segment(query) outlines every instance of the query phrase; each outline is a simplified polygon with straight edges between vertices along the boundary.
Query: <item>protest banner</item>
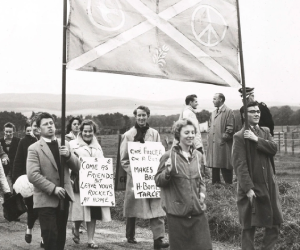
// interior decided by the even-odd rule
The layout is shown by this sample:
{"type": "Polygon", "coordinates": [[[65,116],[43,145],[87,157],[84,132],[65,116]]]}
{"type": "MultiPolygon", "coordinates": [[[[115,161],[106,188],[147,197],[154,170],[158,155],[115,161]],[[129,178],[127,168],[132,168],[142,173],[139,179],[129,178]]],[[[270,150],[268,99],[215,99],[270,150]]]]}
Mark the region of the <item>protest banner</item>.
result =
{"type": "Polygon", "coordinates": [[[115,198],[113,180],[114,182],[113,171],[113,167],[112,158],[102,158],[88,157],[84,157],[81,166],[79,173],[80,193],[80,202],[82,206],[115,206],[115,198]]]}
{"type": "Polygon", "coordinates": [[[155,182],[154,177],[157,171],[159,164],[160,157],[165,153],[165,149],[160,142],[147,142],[143,143],[135,142],[128,142],[128,150],[133,181],[134,193],[136,199],[153,198],[160,198],[160,189],[156,186],[155,182]]]}

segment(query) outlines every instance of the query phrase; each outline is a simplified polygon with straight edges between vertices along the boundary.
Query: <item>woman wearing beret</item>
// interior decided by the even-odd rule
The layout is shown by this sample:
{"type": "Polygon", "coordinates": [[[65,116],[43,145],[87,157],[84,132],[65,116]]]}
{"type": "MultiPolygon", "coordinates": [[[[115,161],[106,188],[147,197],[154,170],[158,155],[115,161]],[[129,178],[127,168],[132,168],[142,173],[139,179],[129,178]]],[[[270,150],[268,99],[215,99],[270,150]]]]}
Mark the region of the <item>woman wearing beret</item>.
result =
{"type": "Polygon", "coordinates": [[[192,122],[187,119],[183,119],[176,122],[174,126],[175,138],[179,142],[171,150],[167,152],[162,156],[158,170],[155,179],[156,185],[161,188],[161,200],[163,209],[166,211],[168,222],[169,234],[170,250],[207,250],[212,249],[212,245],[211,240],[208,222],[205,212],[206,206],[204,202],[206,188],[202,176],[201,161],[202,163],[202,154],[193,147],[193,143],[196,129],[192,122]]]}

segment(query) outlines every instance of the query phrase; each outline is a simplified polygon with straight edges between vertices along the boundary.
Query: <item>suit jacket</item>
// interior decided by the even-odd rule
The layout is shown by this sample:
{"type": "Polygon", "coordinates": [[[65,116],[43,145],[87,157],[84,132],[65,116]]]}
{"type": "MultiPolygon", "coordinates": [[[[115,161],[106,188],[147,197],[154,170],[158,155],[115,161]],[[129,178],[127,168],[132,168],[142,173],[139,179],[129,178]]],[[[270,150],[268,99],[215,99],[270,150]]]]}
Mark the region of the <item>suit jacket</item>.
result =
{"type": "MultiPolygon", "coordinates": [[[[34,202],[34,208],[51,207],[57,207],[59,204],[59,199],[54,193],[55,187],[60,185],[60,178],[57,165],[55,161],[54,157],[50,149],[45,140],[41,138],[40,140],[31,145],[28,149],[28,154],[26,166],[27,170],[27,174],[29,181],[33,184],[34,188],[33,200],[34,202]]],[[[65,161],[64,168],[64,188],[72,201],[74,201],[74,196],[72,188],[70,181],[70,176],[69,169],[73,170],[78,172],[80,168],[80,163],[76,156],[72,152],[70,158],[65,161]]],[[[66,140],[65,144],[71,153],[70,147],[68,142],[66,140]]],[[[58,143],[60,147],[60,142],[58,139],[58,143]]]]}
{"type": "Polygon", "coordinates": [[[5,153],[8,155],[9,160],[9,164],[8,166],[4,166],[5,174],[12,174],[13,169],[14,161],[16,154],[19,142],[20,142],[20,138],[16,137],[13,137],[10,146],[9,150],[8,152],[5,146],[5,142],[4,138],[1,138],[0,141],[1,144],[5,153]]]}

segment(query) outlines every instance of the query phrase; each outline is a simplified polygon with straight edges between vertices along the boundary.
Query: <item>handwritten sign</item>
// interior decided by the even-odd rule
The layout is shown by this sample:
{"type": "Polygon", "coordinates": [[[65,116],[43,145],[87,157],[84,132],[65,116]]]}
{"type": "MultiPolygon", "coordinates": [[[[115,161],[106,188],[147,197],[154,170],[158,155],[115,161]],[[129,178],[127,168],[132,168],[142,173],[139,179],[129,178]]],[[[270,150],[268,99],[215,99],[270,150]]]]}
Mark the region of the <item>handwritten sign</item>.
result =
{"type": "Polygon", "coordinates": [[[113,166],[111,158],[104,158],[84,157],[81,164],[81,168],[79,172],[80,200],[82,206],[115,206],[115,198],[113,180],[114,182],[113,171],[113,166]]]}
{"type": "Polygon", "coordinates": [[[128,150],[133,181],[134,193],[136,199],[153,198],[160,198],[160,189],[156,186],[155,182],[154,177],[157,172],[158,167],[161,156],[165,153],[165,149],[160,142],[147,142],[143,143],[135,142],[128,142],[128,150]]]}

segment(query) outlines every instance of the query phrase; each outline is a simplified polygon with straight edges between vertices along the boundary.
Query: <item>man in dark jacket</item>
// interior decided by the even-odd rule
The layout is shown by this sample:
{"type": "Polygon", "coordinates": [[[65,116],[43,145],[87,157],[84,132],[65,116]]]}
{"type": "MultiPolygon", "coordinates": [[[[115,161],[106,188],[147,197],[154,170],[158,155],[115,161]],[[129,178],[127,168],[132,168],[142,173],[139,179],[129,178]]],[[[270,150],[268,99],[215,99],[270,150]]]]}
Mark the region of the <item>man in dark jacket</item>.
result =
{"type": "MultiPolygon", "coordinates": [[[[259,124],[259,126],[264,127],[268,127],[272,136],[274,136],[274,122],[272,116],[269,109],[265,103],[263,102],[258,102],[258,106],[261,112],[259,124]]],[[[255,101],[254,94],[254,88],[252,88],[246,87],[246,94],[247,102],[253,102],[255,101]]],[[[243,125],[244,121],[242,114],[243,110],[243,105],[240,109],[242,123],[243,125]]],[[[242,88],[239,89],[239,91],[242,98],[242,88]]]]}
{"type": "Polygon", "coordinates": [[[249,130],[242,129],[234,135],[233,142],[233,149],[232,153],[233,165],[238,181],[238,186],[237,203],[240,222],[242,226],[242,250],[254,250],[254,236],[256,227],[265,227],[265,232],[262,249],[267,250],[272,250],[278,238],[280,225],[283,221],[282,213],[279,196],[277,180],[275,174],[275,167],[271,158],[277,153],[277,146],[272,137],[268,128],[259,126],[260,110],[257,102],[248,102],[246,113],[248,117],[250,128],[249,130]],[[251,163],[247,163],[247,154],[245,146],[245,139],[249,140],[250,153],[249,158],[251,163]]]}

